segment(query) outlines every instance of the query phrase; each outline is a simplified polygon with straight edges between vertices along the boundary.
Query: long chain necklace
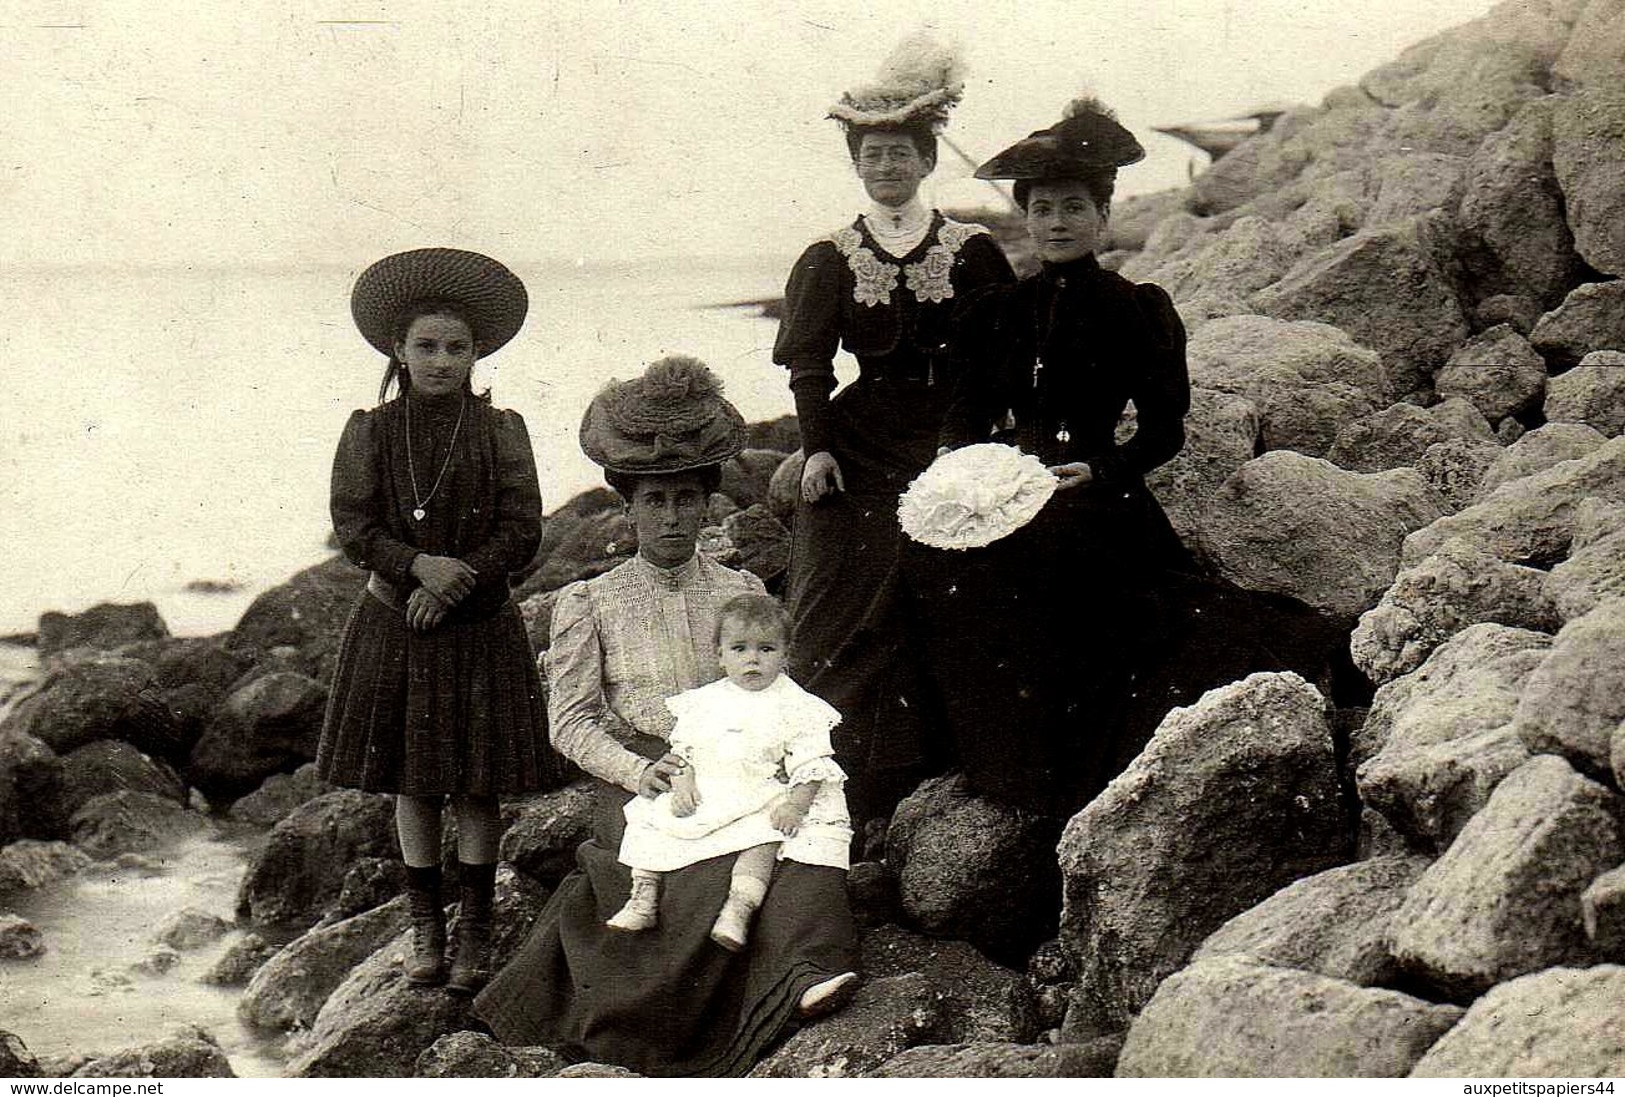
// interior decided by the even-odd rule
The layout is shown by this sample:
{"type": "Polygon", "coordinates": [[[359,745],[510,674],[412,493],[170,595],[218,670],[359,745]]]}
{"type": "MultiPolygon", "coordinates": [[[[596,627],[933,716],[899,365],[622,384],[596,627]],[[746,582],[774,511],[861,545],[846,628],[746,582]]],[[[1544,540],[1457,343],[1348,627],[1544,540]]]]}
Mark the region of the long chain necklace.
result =
{"type": "Polygon", "coordinates": [[[406,398],[406,444],[409,476],[415,505],[411,515],[415,521],[421,521],[425,518],[427,504],[433,499],[453,458],[457,439],[466,406],[466,397],[460,404],[457,418],[448,447],[447,453],[432,487],[427,495],[420,498],[412,451],[411,409],[412,399],[406,398]]]}
{"type": "MultiPolygon", "coordinates": [[[[1041,372],[1045,367],[1043,356],[1048,334],[1055,328],[1061,303],[1061,293],[1066,287],[1065,277],[1057,277],[1055,287],[1047,308],[1047,326],[1040,318],[1040,310],[1035,307],[1035,345],[1032,372],[1032,387],[1037,398],[1041,372]]],[[[1071,436],[1065,420],[1060,420],[1055,438],[1063,447],[1070,442],[1071,436]]]]}

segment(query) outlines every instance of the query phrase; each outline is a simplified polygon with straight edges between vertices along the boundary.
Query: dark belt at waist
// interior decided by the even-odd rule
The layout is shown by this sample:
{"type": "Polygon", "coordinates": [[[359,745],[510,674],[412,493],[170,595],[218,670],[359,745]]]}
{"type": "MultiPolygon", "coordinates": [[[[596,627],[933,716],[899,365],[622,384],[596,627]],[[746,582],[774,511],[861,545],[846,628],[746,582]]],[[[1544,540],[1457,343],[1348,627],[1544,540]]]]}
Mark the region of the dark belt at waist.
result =
{"type": "MultiPolygon", "coordinates": [[[[477,588],[451,610],[449,617],[453,620],[479,620],[494,614],[511,600],[511,592],[505,584],[497,587],[477,588]]],[[[404,614],[410,590],[393,583],[376,572],[370,572],[366,587],[368,593],[382,603],[404,614]]]]}

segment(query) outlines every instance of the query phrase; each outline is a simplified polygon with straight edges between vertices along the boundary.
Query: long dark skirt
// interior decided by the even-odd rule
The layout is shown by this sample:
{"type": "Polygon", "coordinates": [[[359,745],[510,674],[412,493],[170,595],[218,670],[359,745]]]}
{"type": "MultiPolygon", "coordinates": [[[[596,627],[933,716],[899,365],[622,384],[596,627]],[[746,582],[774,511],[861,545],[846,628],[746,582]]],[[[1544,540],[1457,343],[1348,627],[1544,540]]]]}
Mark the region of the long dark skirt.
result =
{"type": "Polygon", "coordinates": [[[858,966],[857,940],[842,870],[781,861],[743,951],[732,954],[711,941],[708,934],[726,896],[734,857],[716,858],[664,875],[658,927],[642,933],[619,933],[602,924],[627,901],[630,874],[616,859],[628,793],[607,784],[599,784],[596,836],[578,848],[578,869],[561,882],[520,951],[477,998],[473,1009],[507,1045],[552,1047],[573,1061],[611,1062],[650,1076],[740,1076],[794,1025],[796,1003],[807,987],[858,966]]]}
{"type": "Polygon", "coordinates": [[[545,708],[531,650],[518,609],[509,600],[474,620],[451,620],[425,634],[411,631],[402,612],[363,590],[347,622],[330,693],[317,759],[321,777],[335,784],[372,791],[412,795],[467,794],[486,796],[534,791],[557,783],[562,765],[548,744],[545,708]]]}

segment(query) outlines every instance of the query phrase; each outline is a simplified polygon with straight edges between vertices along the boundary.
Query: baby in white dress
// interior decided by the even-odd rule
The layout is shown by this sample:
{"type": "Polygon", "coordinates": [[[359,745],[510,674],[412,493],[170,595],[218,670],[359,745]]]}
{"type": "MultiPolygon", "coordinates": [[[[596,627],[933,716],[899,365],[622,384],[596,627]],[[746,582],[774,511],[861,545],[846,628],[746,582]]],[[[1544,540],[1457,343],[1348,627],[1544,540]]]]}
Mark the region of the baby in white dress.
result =
{"type": "Polygon", "coordinates": [[[770,596],[749,594],[730,599],[719,611],[717,625],[718,659],[727,677],[669,698],[666,704],[676,718],[669,748],[686,762],[668,792],[651,799],[637,796],[625,806],[626,827],[618,859],[632,870],[631,898],[606,924],[625,932],[647,930],[657,921],[661,874],[717,856],[737,853],[727,898],[710,933],[713,940],[732,951],[744,946],[752,917],[765,897],[776,859],[847,869],[852,834],[843,791],[845,775],[834,760],[829,731],[841,720],[838,711],[799,687],[783,673],[787,650],[788,622],[782,606],[770,596]]]}

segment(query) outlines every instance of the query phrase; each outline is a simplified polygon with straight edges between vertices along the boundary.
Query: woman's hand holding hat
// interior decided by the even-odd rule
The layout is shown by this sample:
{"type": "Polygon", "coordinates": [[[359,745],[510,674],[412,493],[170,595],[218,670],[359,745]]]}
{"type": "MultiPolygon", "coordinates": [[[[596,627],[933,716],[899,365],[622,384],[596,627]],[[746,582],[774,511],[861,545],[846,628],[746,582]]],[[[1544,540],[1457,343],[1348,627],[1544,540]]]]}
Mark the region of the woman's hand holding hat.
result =
{"type": "Polygon", "coordinates": [[[1070,462],[1063,464],[1049,467],[1049,471],[1055,475],[1058,481],[1056,490],[1065,490],[1090,483],[1094,478],[1092,469],[1087,462],[1070,462]]]}
{"type": "Polygon", "coordinates": [[[449,607],[457,604],[472,591],[477,574],[474,569],[462,561],[454,558],[421,553],[411,561],[410,572],[430,594],[449,607]]]}
{"type": "Polygon", "coordinates": [[[844,478],[838,463],[834,456],[825,450],[808,456],[804,466],[801,479],[802,497],[808,502],[816,502],[829,495],[844,491],[844,478]]]}

